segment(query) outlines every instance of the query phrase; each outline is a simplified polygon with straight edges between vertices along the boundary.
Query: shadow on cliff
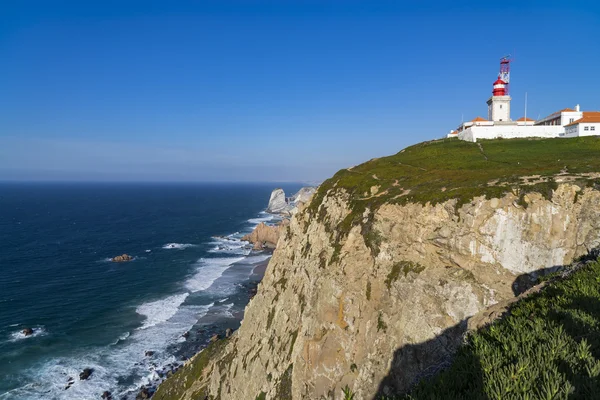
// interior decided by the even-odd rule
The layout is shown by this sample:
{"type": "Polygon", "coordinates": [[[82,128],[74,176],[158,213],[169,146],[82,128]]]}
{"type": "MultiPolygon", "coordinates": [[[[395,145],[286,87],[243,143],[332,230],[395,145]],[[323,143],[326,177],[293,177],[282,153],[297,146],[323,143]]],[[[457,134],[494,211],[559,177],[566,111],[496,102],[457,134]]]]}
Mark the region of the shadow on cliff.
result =
{"type": "MultiPolygon", "coordinates": [[[[451,365],[453,361],[458,362],[452,367],[461,380],[450,381],[438,380],[436,392],[439,397],[425,396],[428,400],[438,399],[487,399],[484,389],[484,375],[479,355],[470,347],[462,347],[460,357],[455,357],[466,333],[468,318],[445,330],[435,338],[419,344],[404,346],[395,350],[389,373],[380,383],[376,394],[373,400],[404,399],[406,394],[420,382],[429,380],[451,365]]],[[[590,325],[590,321],[600,321],[600,301],[596,298],[583,296],[573,298],[568,306],[561,311],[549,311],[547,318],[564,329],[565,333],[578,342],[584,337],[591,346],[592,352],[596,359],[600,359],[600,328],[590,325]],[[578,313],[590,316],[591,320],[578,320],[572,317],[578,313]],[[577,311],[570,314],[569,310],[577,311]]],[[[539,282],[538,277],[559,271],[566,266],[557,266],[537,271],[535,274],[524,274],[516,278],[512,286],[516,297],[539,282]]],[[[567,367],[558,365],[559,369],[569,380],[575,386],[592,394],[594,389],[600,391],[600,379],[590,378],[577,375],[567,367]]],[[[576,269],[587,261],[598,259],[599,251],[595,249],[587,255],[580,258],[573,263],[576,269]]],[[[418,399],[423,397],[418,395],[411,399],[418,399]]],[[[556,290],[550,287],[545,290],[556,290]]],[[[557,292],[557,296],[565,294],[557,292]]]]}
{"type": "MultiPolygon", "coordinates": [[[[462,339],[467,331],[467,318],[458,324],[445,330],[435,338],[419,344],[403,346],[395,351],[389,374],[380,382],[377,393],[372,400],[390,399],[396,397],[400,398],[419,381],[431,378],[450,366],[454,354],[462,343],[462,339]]],[[[468,353],[464,361],[469,364],[469,368],[465,368],[463,378],[460,382],[451,382],[448,386],[449,391],[443,394],[445,399],[459,399],[464,397],[459,393],[471,393],[470,399],[485,399],[483,388],[483,374],[478,357],[473,353],[468,353]]]]}

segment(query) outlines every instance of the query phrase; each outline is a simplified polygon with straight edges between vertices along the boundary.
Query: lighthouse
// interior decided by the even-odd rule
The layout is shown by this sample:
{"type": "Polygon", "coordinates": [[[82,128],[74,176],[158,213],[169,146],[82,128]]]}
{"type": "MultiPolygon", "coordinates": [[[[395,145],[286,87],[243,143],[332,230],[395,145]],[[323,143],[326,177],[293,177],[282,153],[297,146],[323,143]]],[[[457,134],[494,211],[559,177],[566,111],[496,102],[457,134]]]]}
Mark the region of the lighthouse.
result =
{"type": "Polygon", "coordinates": [[[492,96],[487,100],[488,110],[488,120],[496,122],[510,122],[510,104],[511,98],[509,95],[510,71],[510,56],[505,56],[500,61],[500,71],[497,79],[493,84],[492,96]]]}

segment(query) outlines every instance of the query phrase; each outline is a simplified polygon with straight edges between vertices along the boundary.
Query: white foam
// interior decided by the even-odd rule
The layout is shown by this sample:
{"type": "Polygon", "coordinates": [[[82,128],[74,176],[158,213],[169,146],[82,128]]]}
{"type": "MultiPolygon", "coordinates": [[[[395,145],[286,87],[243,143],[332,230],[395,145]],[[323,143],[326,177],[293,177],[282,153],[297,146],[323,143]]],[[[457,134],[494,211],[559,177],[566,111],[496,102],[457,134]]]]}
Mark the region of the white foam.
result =
{"type": "Polygon", "coordinates": [[[270,214],[266,214],[264,217],[252,218],[247,221],[250,223],[256,225],[258,225],[263,222],[268,222],[272,221],[276,219],[276,216],[270,214]]]}
{"type": "Polygon", "coordinates": [[[196,273],[185,282],[185,287],[192,292],[196,292],[205,290],[211,286],[213,282],[221,276],[225,270],[235,263],[244,260],[244,257],[228,257],[226,258],[203,258],[198,261],[198,267],[196,273]]]}
{"type": "Polygon", "coordinates": [[[221,253],[239,255],[246,255],[250,253],[251,249],[248,242],[237,239],[214,238],[214,240],[209,243],[215,247],[209,250],[210,253],[221,253]]]}
{"type": "Polygon", "coordinates": [[[1,396],[1,400],[19,400],[23,399],[34,400],[50,399],[63,400],[76,400],[98,399],[105,390],[111,390],[114,399],[120,398],[134,399],[141,386],[151,383],[159,378],[156,371],[177,360],[167,351],[169,346],[181,340],[182,335],[192,327],[214,304],[202,306],[182,306],[169,319],[144,329],[134,330],[128,337],[126,333],[114,344],[104,347],[82,350],[67,357],[54,358],[42,365],[37,365],[25,372],[24,381],[38,383],[25,385],[1,396]],[[94,370],[90,378],[84,381],[79,380],[79,374],[86,367],[94,370]],[[133,382],[125,387],[122,383],[122,378],[133,375],[133,382]],[[69,377],[75,378],[70,388],[65,390],[69,377]],[[150,350],[155,353],[150,357],[146,357],[145,352],[150,350]]]}
{"type": "Polygon", "coordinates": [[[182,250],[190,247],[194,247],[197,245],[186,243],[187,244],[175,243],[167,243],[161,248],[166,249],[173,249],[182,250]]]}
{"type": "Polygon", "coordinates": [[[224,302],[229,299],[227,298],[223,299],[217,301],[220,303],[224,302]]]}
{"type": "Polygon", "coordinates": [[[153,250],[149,249],[146,249],[145,252],[147,253],[149,253],[153,250]]]}
{"type": "Polygon", "coordinates": [[[252,265],[260,263],[267,260],[271,258],[273,256],[270,254],[257,254],[259,255],[248,256],[244,261],[245,264],[249,264],[252,265]]]}
{"type": "Polygon", "coordinates": [[[179,307],[185,300],[188,297],[189,293],[183,293],[181,294],[173,295],[163,299],[152,302],[145,303],[137,307],[136,311],[137,313],[146,317],[146,319],[141,329],[146,329],[168,320],[175,315],[179,307]]]}
{"type": "Polygon", "coordinates": [[[29,335],[25,335],[21,330],[11,333],[9,341],[14,342],[16,341],[30,339],[36,337],[43,336],[47,334],[47,332],[43,326],[40,326],[36,327],[32,327],[33,333],[29,335]]]}

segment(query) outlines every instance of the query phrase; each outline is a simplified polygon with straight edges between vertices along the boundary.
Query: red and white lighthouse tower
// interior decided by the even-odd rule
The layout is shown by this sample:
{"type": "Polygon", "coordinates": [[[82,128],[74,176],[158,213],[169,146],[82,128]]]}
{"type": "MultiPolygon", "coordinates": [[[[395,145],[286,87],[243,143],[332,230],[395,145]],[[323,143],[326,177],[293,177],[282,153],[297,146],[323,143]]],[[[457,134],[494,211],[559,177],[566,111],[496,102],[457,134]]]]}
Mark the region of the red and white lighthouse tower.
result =
{"type": "Polygon", "coordinates": [[[510,71],[510,64],[511,60],[509,55],[500,59],[500,71],[497,79],[493,84],[492,97],[487,101],[488,109],[488,120],[498,122],[510,122],[510,104],[511,98],[509,95],[510,71]]]}

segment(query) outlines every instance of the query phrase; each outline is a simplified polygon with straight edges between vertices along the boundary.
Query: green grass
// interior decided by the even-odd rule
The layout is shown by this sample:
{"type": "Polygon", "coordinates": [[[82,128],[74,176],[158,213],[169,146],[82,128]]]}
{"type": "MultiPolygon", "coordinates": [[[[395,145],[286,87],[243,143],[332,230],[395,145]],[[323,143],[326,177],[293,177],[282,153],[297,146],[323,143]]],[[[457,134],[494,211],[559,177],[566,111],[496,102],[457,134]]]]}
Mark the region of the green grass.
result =
{"type": "Polygon", "coordinates": [[[422,381],[407,395],[396,398],[406,400],[465,399],[591,399],[600,397],[600,261],[587,264],[567,278],[554,280],[542,291],[520,301],[513,306],[508,316],[468,336],[466,343],[459,349],[450,367],[431,379],[422,381]]]}
{"type": "MultiPolygon", "coordinates": [[[[329,228],[337,243],[331,262],[339,256],[340,242],[354,225],[359,225],[366,242],[376,256],[381,238],[372,228],[373,212],[386,203],[405,204],[410,202],[424,204],[435,204],[457,198],[457,208],[478,196],[500,197],[509,192],[520,194],[521,202],[524,194],[536,191],[548,198],[557,184],[552,178],[564,169],[571,174],[579,174],[589,172],[600,172],[600,137],[583,137],[570,139],[521,139],[480,141],[485,158],[477,144],[453,139],[447,139],[421,143],[407,148],[392,156],[375,159],[350,169],[342,169],[320,186],[307,210],[313,218],[327,222],[327,210],[320,206],[325,196],[343,190],[350,196],[349,202],[352,211],[345,220],[329,228]],[[541,175],[547,180],[533,186],[525,185],[521,176],[541,175]],[[379,186],[377,195],[371,196],[372,186],[379,186]],[[371,211],[364,223],[363,216],[366,208],[371,211]],[[499,184],[489,185],[496,180],[499,184]]],[[[584,186],[596,186],[596,181],[582,177],[579,182],[584,186]]]]}
{"type": "MultiPolygon", "coordinates": [[[[152,398],[158,400],[178,400],[182,398],[184,393],[191,388],[192,384],[200,378],[203,371],[208,365],[210,360],[221,355],[228,339],[222,339],[212,343],[196,356],[192,362],[181,368],[170,377],[159,385],[158,389],[152,398]]],[[[203,398],[207,393],[206,389],[204,388],[195,393],[196,398],[203,398]]],[[[235,355],[228,360],[231,361],[235,355]]]]}

